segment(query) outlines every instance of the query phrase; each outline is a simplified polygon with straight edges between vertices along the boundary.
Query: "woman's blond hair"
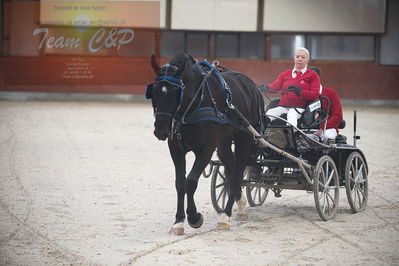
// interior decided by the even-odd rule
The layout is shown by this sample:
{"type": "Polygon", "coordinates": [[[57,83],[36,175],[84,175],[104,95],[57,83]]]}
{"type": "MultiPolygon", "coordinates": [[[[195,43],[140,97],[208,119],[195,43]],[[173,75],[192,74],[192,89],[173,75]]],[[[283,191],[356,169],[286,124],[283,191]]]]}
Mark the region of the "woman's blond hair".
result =
{"type": "Polygon", "coordinates": [[[301,47],[297,49],[295,53],[299,51],[301,51],[305,53],[308,59],[310,59],[310,54],[308,50],[309,49],[303,48],[305,47],[301,47]]]}

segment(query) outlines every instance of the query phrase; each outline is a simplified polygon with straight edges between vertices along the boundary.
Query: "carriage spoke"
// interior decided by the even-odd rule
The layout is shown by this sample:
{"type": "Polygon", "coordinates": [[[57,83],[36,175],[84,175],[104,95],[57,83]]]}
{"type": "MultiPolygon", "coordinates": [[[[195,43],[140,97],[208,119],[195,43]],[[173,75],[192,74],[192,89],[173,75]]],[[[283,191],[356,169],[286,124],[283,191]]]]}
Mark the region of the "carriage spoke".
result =
{"type": "Polygon", "coordinates": [[[354,165],[352,163],[351,165],[351,174],[350,176],[351,182],[356,182],[356,170],[354,165]]]}
{"type": "Polygon", "coordinates": [[[225,181],[226,181],[226,177],[223,175],[225,174],[223,174],[219,171],[218,173],[222,180],[225,181]]]}
{"type": "Polygon", "coordinates": [[[362,188],[358,187],[358,191],[362,194],[362,197],[364,200],[365,196],[364,192],[362,188]]]}
{"type": "Polygon", "coordinates": [[[251,193],[252,197],[255,197],[256,193],[256,191],[257,187],[251,187],[251,193]]]}
{"type": "Polygon", "coordinates": [[[357,194],[359,201],[359,208],[361,208],[361,206],[365,198],[365,197],[364,193],[362,189],[358,188],[357,190],[357,194]]]}
{"type": "Polygon", "coordinates": [[[327,181],[326,185],[329,186],[330,183],[333,178],[335,170],[334,172],[334,169],[332,169],[332,170],[327,181]]]}
{"type": "Polygon", "coordinates": [[[361,164],[359,170],[358,168],[359,173],[362,173],[363,169],[363,166],[365,165],[361,164]]]}
{"type": "Polygon", "coordinates": [[[221,183],[217,185],[216,184],[215,188],[219,188],[225,185],[224,183],[221,183]]]}
{"type": "Polygon", "coordinates": [[[331,202],[333,203],[333,207],[332,205],[333,208],[336,204],[334,199],[328,192],[327,195],[331,200],[331,202]]]}
{"type": "Polygon", "coordinates": [[[324,195],[324,191],[320,191],[322,192],[319,192],[319,200],[321,200],[324,195]]]}
{"type": "Polygon", "coordinates": [[[330,165],[327,161],[326,164],[326,171],[325,172],[328,176],[328,172],[330,172],[329,169],[330,171],[329,167],[330,165]]]}
{"type": "Polygon", "coordinates": [[[355,167],[355,169],[358,169],[358,159],[356,156],[354,159],[355,167]]]}
{"type": "Polygon", "coordinates": [[[354,206],[356,206],[357,197],[356,196],[357,185],[355,185],[354,188],[353,188],[351,193],[352,195],[354,206]]]}
{"type": "Polygon", "coordinates": [[[357,189],[357,193],[356,193],[358,198],[358,202],[359,208],[360,210],[363,201],[360,195],[360,191],[361,190],[357,189]]]}
{"type": "Polygon", "coordinates": [[[322,207],[323,205],[322,212],[325,213],[326,205],[326,198],[327,200],[325,193],[325,192],[322,193],[323,197],[323,200],[322,207]]]}
{"type": "Polygon", "coordinates": [[[318,185],[323,189],[325,188],[325,184],[324,184],[319,180],[317,180],[318,185]]]}
{"type": "Polygon", "coordinates": [[[324,186],[326,181],[326,176],[325,171],[321,171],[322,176],[321,174],[321,180],[324,186]]]}
{"type": "Polygon", "coordinates": [[[351,190],[351,194],[354,194],[355,193],[358,186],[358,184],[354,183],[353,188],[351,190]]]}
{"type": "Polygon", "coordinates": [[[226,207],[225,206],[226,201],[226,197],[227,193],[223,193],[222,204],[222,208],[226,207]]]}
{"type": "Polygon", "coordinates": [[[363,168],[363,165],[361,165],[360,168],[356,174],[356,178],[355,179],[357,183],[359,183],[363,181],[363,170],[362,172],[363,168]]]}
{"type": "Polygon", "coordinates": [[[220,199],[223,195],[223,201],[226,194],[225,188],[223,188],[217,198],[218,203],[220,199]]]}
{"type": "Polygon", "coordinates": [[[328,198],[329,194],[330,193],[326,192],[326,197],[327,207],[327,211],[330,216],[330,206],[329,199],[328,198]]]}
{"type": "Polygon", "coordinates": [[[251,197],[254,198],[256,194],[256,187],[251,187],[250,190],[251,197]]]}
{"type": "Polygon", "coordinates": [[[256,200],[259,199],[260,201],[260,196],[258,195],[260,195],[259,191],[259,187],[256,187],[255,192],[253,196],[253,197],[256,204],[256,200]]]}

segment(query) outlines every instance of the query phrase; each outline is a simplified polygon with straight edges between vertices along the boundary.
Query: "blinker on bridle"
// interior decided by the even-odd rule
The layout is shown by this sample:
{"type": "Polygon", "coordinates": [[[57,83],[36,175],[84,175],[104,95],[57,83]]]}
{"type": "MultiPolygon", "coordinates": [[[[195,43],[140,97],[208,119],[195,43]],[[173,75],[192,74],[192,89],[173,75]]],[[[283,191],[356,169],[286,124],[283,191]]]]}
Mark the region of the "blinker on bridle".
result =
{"type": "MultiPolygon", "coordinates": [[[[155,78],[156,83],[157,82],[161,82],[163,81],[175,86],[179,87],[179,103],[178,101],[179,107],[181,103],[182,103],[184,95],[184,89],[185,87],[183,82],[181,79],[170,76],[165,75],[161,75],[155,78]]],[[[147,85],[146,92],[146,98],[148,99],[152,99],[153,97],[152,91],[154,86],[154,83],[152,83],[147,85]]],[[[154,106],[154,116],[164,115],[166,116],[173,117],[173,114],[165,112],[156,112],[154,106]]]]}

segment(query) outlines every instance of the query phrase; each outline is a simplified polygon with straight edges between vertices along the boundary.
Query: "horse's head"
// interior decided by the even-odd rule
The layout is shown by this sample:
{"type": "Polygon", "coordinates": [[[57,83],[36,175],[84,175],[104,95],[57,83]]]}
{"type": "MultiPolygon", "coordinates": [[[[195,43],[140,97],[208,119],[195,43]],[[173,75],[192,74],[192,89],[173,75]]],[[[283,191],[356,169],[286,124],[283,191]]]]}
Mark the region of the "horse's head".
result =
{"type": "Polygon", "coordinates": [[[151,63],[153,69],[156,75],[155,82],[147,86],[146,97],[148,99],[152,99],[152,103],[154,110],[155,121],[154,126],[155,126],[154,135],[160,140],[166,140],[170,132],[172,120],[181,105],[183,101],[185,90],[185,85],[183,81],[189,73],[187,73],[187,69],[191,69],[191,66],[194,62],[192,58],[186,54],[180,53],[173,58],[170,62],[161,67],[157,64],[155,56],[152,56],[151,63]]]}

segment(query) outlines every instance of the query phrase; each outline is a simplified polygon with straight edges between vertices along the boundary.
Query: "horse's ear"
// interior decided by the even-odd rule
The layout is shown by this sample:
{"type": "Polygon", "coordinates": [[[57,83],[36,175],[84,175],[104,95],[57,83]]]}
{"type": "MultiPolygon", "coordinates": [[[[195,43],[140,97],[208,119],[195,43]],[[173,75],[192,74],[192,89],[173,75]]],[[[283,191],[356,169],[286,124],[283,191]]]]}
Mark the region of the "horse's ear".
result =
{"type": "Polygon", "coordinates": [[[160,67],[157,62],[156,57],[154,54],[152,54],[151,59],[151,65],[153,69],[157,76],[158,75],[159,77],[160,73],[160,67]]]}
{"type": "Polygon", "coordinates": [[[196,61],[191,55],[188,55],[189,58],[193,65],[194,63],[195,65],[196,61]]]}

